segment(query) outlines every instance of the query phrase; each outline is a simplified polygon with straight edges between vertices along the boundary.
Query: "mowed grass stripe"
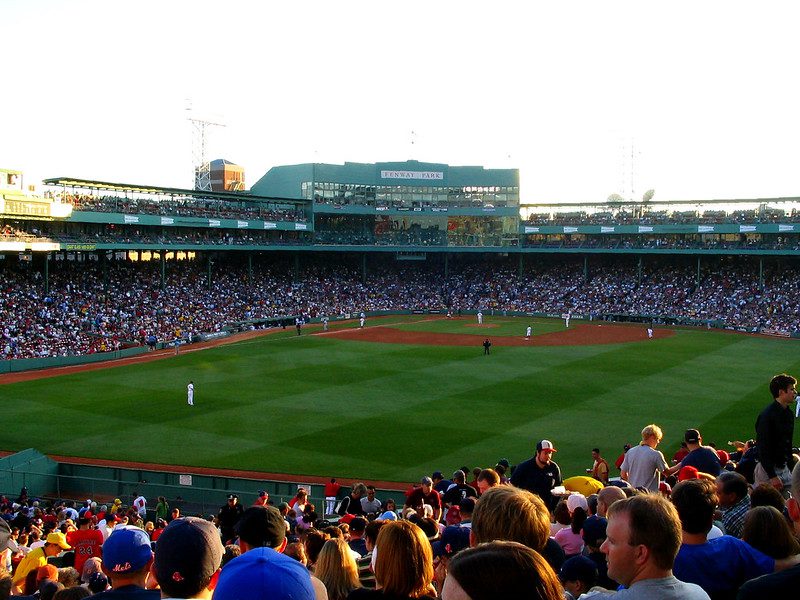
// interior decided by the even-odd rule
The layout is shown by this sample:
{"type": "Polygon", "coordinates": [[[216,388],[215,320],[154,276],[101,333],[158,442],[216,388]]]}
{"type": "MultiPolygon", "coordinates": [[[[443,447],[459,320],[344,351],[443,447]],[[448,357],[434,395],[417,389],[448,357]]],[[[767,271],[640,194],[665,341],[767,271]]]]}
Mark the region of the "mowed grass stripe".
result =
{"type": "MultiPolygon", "coordinates": [[[[591,447],[598,444],[613,461],[623,441],[636,442],[642,426],[654,421],[666,428],[665,453],[670,455],[686,427],[698,426],[707,440],[724,444],[728,437],[750,437],[756,413],[768,402],[767,381],[778,370],[797,371],[795,342],[695,331],[679,331],[671,338],[616,345],[573,347],[495,347],[491,356],[483,356],[481,347],[423,347],[343,341],[327,336],[293,336],[289,330],[282,339],[273,336],[149,363],[4,386],[9,401],[7,419],[21,425],[6,433],[4,445],[8,450],[34,446],[45,452],[195,465],[380,479],[413,480],[433,469],[450,470],[462,465],[489,465],[502,456],[516,462],[530,456],[536,439],[552,438],[559,449],[557,459],[566,474],[579,474],[589,465],[591,447]],[[186,405],[185,386],[191,378],[196,384],[195,410],[186,405]],[[45,429],[33,424],[47,422],[56,414],[59,426],[45,429]]],[[[515,331],[524,331],[526,319],[507,323],[515,331]]],[[[443,320],[418,325],[438,328],[443,320]]]]}

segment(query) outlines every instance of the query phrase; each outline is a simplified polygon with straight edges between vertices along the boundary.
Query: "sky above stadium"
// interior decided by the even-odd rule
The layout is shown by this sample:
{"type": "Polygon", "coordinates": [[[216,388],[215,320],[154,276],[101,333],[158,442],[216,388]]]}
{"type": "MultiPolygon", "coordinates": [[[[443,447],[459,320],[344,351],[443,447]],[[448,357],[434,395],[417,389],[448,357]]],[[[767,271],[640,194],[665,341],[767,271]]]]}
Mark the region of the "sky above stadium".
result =
{"type": "Polygon", "coordinates": [[[225,158],[245,167],[248,188],[272,166],[310,162],[370,162],[412,159],[462,165],[520,169],[522,202],[602,201],[613,193],[638,198],[651,187],[657,200],[799,196],[800,124],[796,2],[598,2],[348,1],[242,2],[174,1],[2,0],[0,48],[6,61],[4,92],[0,96],[0,167],[25,170],[27,184],[58,176],[179,187],[192,186],[192,140],[186,100],[197,116],[225,123],[208,131],[208,159],[225,158]]]}

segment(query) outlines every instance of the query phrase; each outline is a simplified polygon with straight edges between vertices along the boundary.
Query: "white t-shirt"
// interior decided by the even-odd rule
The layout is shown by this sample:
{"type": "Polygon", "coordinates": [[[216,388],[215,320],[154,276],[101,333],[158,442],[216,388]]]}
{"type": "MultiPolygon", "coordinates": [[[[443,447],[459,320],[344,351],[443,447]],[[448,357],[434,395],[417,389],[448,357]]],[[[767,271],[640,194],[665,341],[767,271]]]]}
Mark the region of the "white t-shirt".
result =
{"type": "Polygon", "coordinates": [[[146,513],[146,498],[143,496],[139,496],[134,500],[133,505],[137,510],[140,516],[144,516],[146,513]]]}

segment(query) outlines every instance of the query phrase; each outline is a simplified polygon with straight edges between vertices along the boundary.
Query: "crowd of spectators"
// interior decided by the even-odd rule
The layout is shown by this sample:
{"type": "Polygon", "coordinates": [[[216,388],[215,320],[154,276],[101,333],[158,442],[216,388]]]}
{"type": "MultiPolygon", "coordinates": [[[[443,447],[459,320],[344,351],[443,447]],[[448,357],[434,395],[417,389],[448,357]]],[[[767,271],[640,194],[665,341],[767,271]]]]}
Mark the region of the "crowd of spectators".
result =
{"type": "Polygon", "coordinates": [[[794,208],[790,210],[771,208],[726,211],[717,209],[699,210],[655,210],[651,208],[642,208],[635,211],[626,209],[601,211],[590,213],[586,211],[530,213],[524,221],[526,225],[540,226],[587,225],[655,225],[699,223],[706,224],[738,224],[779,223],[788,220],[793,221],[800,217],[800,210],[794,208]]]}
{"type": "Polygon", "coordinates": [[[7,359],[84,354],[144,343],[149,336],[165,342],[223,330],[229,324],[302,315],[311,318],[326,316],[331,318],[368,311],[418,310],[511,311],[581,315],[591,319],[637,317],[658,321],[668,318],[689,319],[701,324],[790,334],[800,330],[800,272],[775,264],[763,269],[763,288],[759,285],[758,266],[744,260],[720,260],[702,265],[699,278],[695,263],[649,262],[640,269],[631,261],[613,260],[594,262],[586,273],[581,262],[558,261],[538,263],[520,273],[509,261],[489,266],[479,261],[453,265],[444,278],[442,265],[416,264],[407,267],[388,260],[368,268],[365,277],[359,265],[322,258],[309,260],[295,276],[292,262],[257,263],[251,271],[242,262],[214,262],[210,275],[205,261],[169,261],[162,277],[161,263],[103,259],[88,261],[55,261],[50,267],[47,294],[42,272],[30,265],[0,268],[0,313],[3,325],[0,341],[0,356],[7,359]]]}
{"type": "Polygon", "coordinates": [[[214,199],[163,198],[159,199],[110,196],[99,196],[84,194],[66,194],[61,197],[62,201],[71,204],[76,211],[173,216],[254,220],[306,222],[308,217],[303,209],[291,209],[259,204],[252,201],[230,201],[214,199]]]}

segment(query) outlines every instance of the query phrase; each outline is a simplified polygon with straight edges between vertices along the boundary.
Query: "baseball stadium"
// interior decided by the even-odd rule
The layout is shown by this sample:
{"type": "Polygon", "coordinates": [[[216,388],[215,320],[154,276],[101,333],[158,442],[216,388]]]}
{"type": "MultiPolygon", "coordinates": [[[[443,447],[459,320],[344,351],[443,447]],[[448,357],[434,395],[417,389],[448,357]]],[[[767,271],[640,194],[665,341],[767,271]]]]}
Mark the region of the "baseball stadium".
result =
{"type": "Polygon", "coordinates": [[[302,486],[320,506],[331,478],[343,485],[338,499],[364,482],[376,487],[379,500],[400,499],[420,478],[465,468],[468,482],[482,470],[520,465],[549,440],[564,481],[589,479],[601,453],[611,465],[607,477],[619,477],[625,448],[639,444],[642,427],[654,422],[664,431],[661,449],[668,458],[680,451],[686,429],[697,429],[727,463],[754,434],[754,420],[767,401],[771,376],[800,371],[800,198],[528,204],[520,197],[519,171],[412,161],[379,163],[307,164],[273,167],[246,191],[241,168],[223,160],[210,162],[211,190],[183,189],[62,177],[46,179],[31,193],[20,171],[2,170],[0,264],[3,333],[0,375],[5,421],[0,492],[14,497],[22,487],[43,498],[90,498],[99,503],[165,496],[189,512],[214,513],[230,494],[249,501],[265,490],[275,503],[291,499],[302,486]]]}

